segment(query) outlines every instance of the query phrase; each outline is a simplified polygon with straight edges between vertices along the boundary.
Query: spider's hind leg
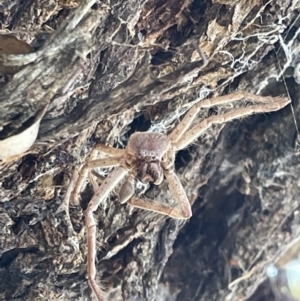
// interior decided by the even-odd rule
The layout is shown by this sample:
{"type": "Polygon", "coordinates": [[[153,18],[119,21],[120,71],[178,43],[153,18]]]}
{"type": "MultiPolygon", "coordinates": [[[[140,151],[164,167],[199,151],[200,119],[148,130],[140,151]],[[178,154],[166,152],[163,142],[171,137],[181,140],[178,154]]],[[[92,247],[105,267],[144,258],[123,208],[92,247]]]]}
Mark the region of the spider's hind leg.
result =
{"type": "Polygon", "coordinates": [[[95,262],[97,250],[96,249],[96,222],[93,214],[98,208],[100,203],[106,199],[110,193],[127,174],[129,172],[121,166],[114,169],[107,177],[102,183],[95,193],[93,197],[89,203],[85,213],[85,219],[87,235],[88,249],[87,262],[89,283],[97,297],[98,301],[104,301],[103,293],[98,285],[95,280],[96,272],[96,267],[95,262]]]}

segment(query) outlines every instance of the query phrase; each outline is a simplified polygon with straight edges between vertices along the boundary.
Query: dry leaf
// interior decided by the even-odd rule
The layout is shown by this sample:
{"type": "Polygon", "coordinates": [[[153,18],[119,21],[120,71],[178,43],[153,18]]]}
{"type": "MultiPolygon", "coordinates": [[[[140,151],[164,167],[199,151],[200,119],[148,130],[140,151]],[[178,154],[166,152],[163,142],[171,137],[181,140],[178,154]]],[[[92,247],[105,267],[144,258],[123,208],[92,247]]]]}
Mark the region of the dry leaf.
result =
{"type": "MultiPolygon", "coordinates": [[[[33,48],[27,43],[16,38],[16,37],[9,35],[0,35],[0,55],[5,54],[27,54],[33,52],[33,48]]],[[[15,67],[5,66],[0,63],[0,73],[10,74],[14,74],[20,70],[20,67],[15,67]]]]}
{"type": "Polygon", "coordinates": [[[41,119],[42,119],[47,109],[47,105],[45,108],[38,113],[33,124],[23,131],[23,132],[0,141],[0,160],[6,160],[12,157],[20,155],[28,150],[32,146],[35,141],[38,134],[41,119]]]}

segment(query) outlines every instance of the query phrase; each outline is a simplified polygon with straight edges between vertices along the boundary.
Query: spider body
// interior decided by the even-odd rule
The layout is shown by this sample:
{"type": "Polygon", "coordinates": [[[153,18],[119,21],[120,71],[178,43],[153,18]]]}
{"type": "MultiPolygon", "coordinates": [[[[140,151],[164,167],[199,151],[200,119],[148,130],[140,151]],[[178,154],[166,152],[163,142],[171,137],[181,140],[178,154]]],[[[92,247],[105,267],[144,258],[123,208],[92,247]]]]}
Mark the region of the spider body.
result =
{"type": "Polygon", "coordinates": [[[147,185],[151,183],[157,185],[161,184],[164,178],[164,164],[167,160],[167,154],[170,150],[171,146],[171,141],[167,135],[159,133],[145,132],[136,132],[130,136],[124,155],[125,158],[124,163],[120,162],[120,166],[128,170],[128,174],[119,191],[119,199],[121,203],[127,202],[135,193],[135,185],[137,180],[147,185]]]}
{"type": "Polygon", "coordinates": [[[95,192],[86,210],[85,218],[88,246],[88,277],[90,285],[96,296],[98,301],[104,301],[103,293],[95,281],[96,269],[95,261],[96,255],[96,223],[93,214],[101,202],[105,200],[113,189],[123,180],[119,193],[119,197],[121,204],[126,202],[135,207],[156,212],[177,219],[187,219],[191,217],[192,213],[189,200],[179,179],[175,173],[174,166],[175,155],[178,150],[183,149],[199,137],[213,124],[223,123],[258,113],[264,113],[278,110],[286,106],[291,101],[278,97],[264,97],[244,92],[239,92],[232,94],[202,101],[193,106],[169,135],[146,132],[139,132],[132,134],[125,149],[119,149],[103,145],[96,145],[94,150],[105,153],[107,158],[88,161],[81,170],[73,191],[74,202],[78,201],[81,188],[89,170],[98,167],[115,167],[99,187],[92,182],[95,192]],[[134,196],[136,179],[147,184],[152,183],[159,186],[165,177],[168,182],[169,188],[177,205],[172,207],[155,202],[147,202],[134,196]],[[245,99],[258,103],[253,105],[236,109],[220,115],[213,115],[194,125],[192,125],[200,109],[228,103],[245,99]]]}
{"type": "Polygon", "coordinates": [[[129,154],[131,152],[136,159],[136,177],[143,183],[153,183],[158,186],[163,180],[163,172],[162,165],[166,160],[166,153],[170,150],[171,146],[171,141],[167,135],[159,133],[145,132],[137,132],[132,134],[128,142],[127,149],[129,154]]]}

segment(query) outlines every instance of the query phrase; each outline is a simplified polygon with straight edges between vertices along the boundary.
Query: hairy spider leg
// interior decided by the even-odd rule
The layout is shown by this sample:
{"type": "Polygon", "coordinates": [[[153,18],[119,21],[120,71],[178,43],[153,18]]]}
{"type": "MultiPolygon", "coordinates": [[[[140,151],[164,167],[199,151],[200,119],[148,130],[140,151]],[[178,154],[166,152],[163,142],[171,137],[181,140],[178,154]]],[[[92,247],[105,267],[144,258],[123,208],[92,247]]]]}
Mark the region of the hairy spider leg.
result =
{"type": "MultiPolygon", "coordinates": [[[[265,104],[259,104],[237,109],[224,114],[209,117],[190,129],[186,132],[184,137],[180,139],[176,144],[175,142],[175,148],[178,150],[186,148],[190,144],[200,136],[213,124],[219,124],[227,122],[236,119],[252,115],[256,113],[263,113],[275,111],[279,110],[286,106],[290,102],[289,100],[277,97],[278,98],[273,98],[267,97],[269,101],[273,99],[273,103],[265,101],[265,104]]],[[[257,97],[250,100],[255,100],[259,99],[261,100],[266,100],[266,97],[262,97],[258,98],[257,97]]],[[[246,97],[249,98],[249,93],[246,97]]]]}
{"type": "Polygon", "coordinates": [[[169,184],[169,188],[172,194],[176,201],[176,205],[171,207],[163,204],[147,201],[137,197],[132,197],[128,202],[134,207],[155,212],[168,216],[175,219],[187,219],[191,217],[192,213],[190,203],[187,197],[183,187],[180,181],[174,172],[167,171],[164,173],[167,179],[169,184]]]}
{"type": "MultiPolygon", "coordinates": [[[[121,158],[125,155],[125,149],[119,149],[100,144],[95,146],[91,152],[90,161],[84,164],[81,168],[72,194],[72,199],[74,204],[78,205],[79,201],[80,193],[83,187],[85,180],[88,175],[88,170],[99,167],[109,167],[118,166],[121,158]],[[97,157],[98,151],[102,152],[112,157],[101,159],[92,160],[97,157]]],[[[93,183],[93,187],[95,183],[93,180],[92,185],[93,183]]]]}
{"type": "Polygon", "coordinates": [[[96,255],[96,224],[93,213],[96,211],[100,203],[107,198],[109,194],[123,178],[127,175],[128,171],[123,167],[115,167],[111,173],[107,177],[95,193],[93,197],[89,203],[85,213],[85,220],[87,232],[88,252],[87,259],[88,279],[91,287],[97,297],[98,301],[105,301],[103,292],[97,284],[95,280],[96,272],[96,267],[95,263],[96,255]]]}
{"type": "MultiPolygon", "coordinates": [[[[278,108],[274,109],[266,109],[269,111],[273,111],[278,110],[282,108],[289,103],[289,100],[285,100],[279,97],[266,97],[246,92],[236,92],[229,95],[221,96],[210,99],[203,100],[196,104],[189,110],[181,121],[174,129],[169,136],[172,141],[176,142],[180,140],[183,134],[185,134],[190,127],[194,121],[197,115],[202,108],[208,108],[219,105],[225,104],[244,99],[248,99],[257,102],[272,105],[273,100],[274,101],[279,104],[278,108]]],[[[234,118],[238,118],[238,116],[234,118]]]]}
{"type": "Polygon", "coordinates": [[[207,99],[196,104],[188,111],[180,123],[175,128],[169,136],[174,144],[176,149],[179,150],[188,146],[192,141],[196,139],[213,124],[222,123],[257,113],[262,113],[276,111],[281,109],[291,102],[290,100],[279,97],[266,97],[246,92],[237,92],[229,95],[216,97],[211,99],[207,99]],[[217,105],[229,103],[235,101],[241,100],[244,99],[248,99],[252,101],[262,103],[238,109],[221,115],[212,116],[204,120],[189,130],[189,129],[201,108],[209,108],[217,105]]]}

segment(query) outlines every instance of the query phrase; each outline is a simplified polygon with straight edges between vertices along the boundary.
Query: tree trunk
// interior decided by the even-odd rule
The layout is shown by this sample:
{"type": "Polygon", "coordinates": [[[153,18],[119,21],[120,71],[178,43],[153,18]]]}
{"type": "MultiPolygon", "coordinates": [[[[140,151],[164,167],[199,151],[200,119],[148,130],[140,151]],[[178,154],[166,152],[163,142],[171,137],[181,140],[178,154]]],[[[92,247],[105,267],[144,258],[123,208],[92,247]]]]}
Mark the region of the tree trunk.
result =
{"type": "MultiPolygon", "coordinates": [[[[208,300],[240,301],[278,300],[276,284],[266,276],[266,268],[272,263],[284,270],[288,262],[298,258],[300,167],[298,134],[300,89],[299,0],[248,1],[244,0],[187,1],[183,0],[146,1],[46,0],[4,0],[0,5],[1,34],[12,34],[32,47],[31,53],[0,55],[1,86],[0,105],[0,142],[25,131],[30,126],[41,122],[37,139],[30,149],[0,163],[0,284],[0,300],[92,300],[92,294],[86,278],[86,239],[83,213],[94,192],[89,182],[81,195],[80,204],[68,203],[67,189],[73,173],[79,170],[94,145],[100,143],[124,149],[130,135],[136,131],[156,131],[169,133],[194,103],[204,98],[244,91],[262,95],[289,97],[293,103],[278,112],[257,115],[225,124],[213,126],[187,149],[177,152],[175,169],[192,204],[193,217],[186,222],[171,219],[161,215],[133,208],[128,204],[119,204],[117,191],[113,191],[108,199],[97,209],[97,282],[102,284],[109,300],[203,301],[208,300]],[[210,62],[203,68],[198,46],[207,56],[210,62]],[[284,249],[291,241],[297,252],[293,256],[284,249]]],[[[208,117],[249,105],[245,100],[201,110],[195,123],[208,117]]],[[[165,180],[159,187],[151,187],[146,193],[147,198],[167,204],[172,198],[165,180]]],[[[108,169],[99,173],[106,177],[108,169]]]]}

